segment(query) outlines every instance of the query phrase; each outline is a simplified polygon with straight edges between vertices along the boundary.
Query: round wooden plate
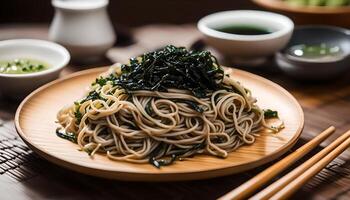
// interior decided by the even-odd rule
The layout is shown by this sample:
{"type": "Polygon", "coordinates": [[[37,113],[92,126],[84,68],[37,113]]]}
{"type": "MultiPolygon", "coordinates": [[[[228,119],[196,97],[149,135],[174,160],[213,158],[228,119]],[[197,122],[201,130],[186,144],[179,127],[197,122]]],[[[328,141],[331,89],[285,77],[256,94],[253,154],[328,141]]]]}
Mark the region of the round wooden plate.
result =
{"type": "Polygon", "coordinates": [[[83,173],[91,175],[114,179],[140,181],[167,181],[201,179],[221,176],[241,172],[256,167],[273,160],[284,153],[294,145],[299,137],[304,124],[304,117],[302,109],[294,97],[281,87],[271,81],[250,73],[239,70],[226,69],[234,78],[242,83],[246,87],[251,89],[253,94],[257,98],[259,107],[278,110],[281,119],[284,120],[285,128],[277,134],[262,132],[254,144],[241,147],[237,151],[230,153],[228,157],[224,159],[206,155],[197,155],[184,161],[177,161],[172,165],[163,167],[158,169],[149,164],[135,164],[124,162],[113,161],[102,155],[96,155],[91,159],[86,152],[78,151],[78,146],[72,142],[56,137],[55,130],[58,126],[55,122],[57,113],[63,106],[71,104],[82,97],[88,87],[95,78],[108,68],[98,68],[89,70],[78,72],[67,77],[50,83],[43,86],[32,93],[22,102],[17,111],[15,118],[15,122],[16,128],[20,136],[33,150],[46,159],[61,166],[83,173]]]}

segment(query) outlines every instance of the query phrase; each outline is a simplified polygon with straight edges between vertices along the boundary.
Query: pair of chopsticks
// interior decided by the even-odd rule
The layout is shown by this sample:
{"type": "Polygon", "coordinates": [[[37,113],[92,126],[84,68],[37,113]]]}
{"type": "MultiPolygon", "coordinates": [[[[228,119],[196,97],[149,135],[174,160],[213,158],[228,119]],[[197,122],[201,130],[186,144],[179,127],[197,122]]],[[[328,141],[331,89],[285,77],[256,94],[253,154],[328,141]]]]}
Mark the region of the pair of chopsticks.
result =
{"type": "Polygon", "coordinates": [[[335,131],[335,127],[331,126],[313,139],[295,151],[249,180],[230,192],[219,198],[220,200],[235,199],[247,199],[247,198],[255,200],[274,199],[286,199],[292,195],[297,190],[310,179],[318,173],[340,154],[350,146],[350,130],[349,130],[343,134],[326,147],[320,151],[311,158],[290,172],[262,190],[253,196],[251,196],[255,191],[259,189],[278,174],[283,171],[320,144],[323,141],[331,135],[335,131]]]}

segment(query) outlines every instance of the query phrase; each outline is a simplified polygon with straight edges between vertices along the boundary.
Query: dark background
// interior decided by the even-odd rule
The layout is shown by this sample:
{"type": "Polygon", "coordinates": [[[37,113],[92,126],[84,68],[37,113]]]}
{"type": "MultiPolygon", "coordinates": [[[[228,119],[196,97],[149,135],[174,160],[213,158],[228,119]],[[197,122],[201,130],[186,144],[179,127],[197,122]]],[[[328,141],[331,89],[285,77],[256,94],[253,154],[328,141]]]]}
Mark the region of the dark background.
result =
{"type": "MultiPolygon", "coordinates": [[[[111,0],[108,8],[109,14],[114,24],[116,24],[127,27],[133,27],[153,23],[171,23],[175,24],[188,23],[194,23],[204,16],[217,11],[241,9],[260,9],[249,0],[111,0]]],[[[54,13],[54,10],[50,0],[1,0],[0,15],[0,24],[15,23],[50,23],[54,13]]]]}

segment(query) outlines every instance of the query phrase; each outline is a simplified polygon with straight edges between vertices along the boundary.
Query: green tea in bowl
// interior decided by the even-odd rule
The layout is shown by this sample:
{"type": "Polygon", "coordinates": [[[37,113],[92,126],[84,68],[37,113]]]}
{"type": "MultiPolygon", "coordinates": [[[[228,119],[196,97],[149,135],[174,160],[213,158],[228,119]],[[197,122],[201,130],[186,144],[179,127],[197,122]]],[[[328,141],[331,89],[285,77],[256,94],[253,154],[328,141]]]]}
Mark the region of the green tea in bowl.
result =
{"type": "Polygon", "coordinates": [[[49,68],[49,66],[47,63],[37,60],[32,59],[20,58],[21,59],[17,59],[2,61],[0,61],[0,73],[7,74],[22,74],[33,73],[43,71],[49,68]]]}

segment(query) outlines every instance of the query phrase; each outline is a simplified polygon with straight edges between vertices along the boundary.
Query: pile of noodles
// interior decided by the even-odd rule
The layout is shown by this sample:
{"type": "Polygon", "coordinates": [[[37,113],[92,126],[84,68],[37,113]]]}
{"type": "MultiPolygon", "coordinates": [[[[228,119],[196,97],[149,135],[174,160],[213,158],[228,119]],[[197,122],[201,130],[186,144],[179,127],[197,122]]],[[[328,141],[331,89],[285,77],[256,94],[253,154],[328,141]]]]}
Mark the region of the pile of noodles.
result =
{"type": "MultiPolygon", "coordinates": [[[[257,132],[263,128],[268,128],[273,131],[278,131],[279,127],[272,128],[266,125],[264,117],[264,111],[256,105],[256,100],[248,89],[243,86],[225,74],[221,83],[224,88],[232,88],[232,90],[220,89],[209,93],[203,98],[196,97],[188,90],[170,88],[166,91],[158,91],[142,90],[128,91],[110,81],[102,85],[93,83],[88,93],[97,92],[101,98],[97,99],[88,99],[81,103],[64,108],[57,115],[58,122],[62,127],[61,131],[73,136],[81,149],[93,155],[97,152],[107,155],[109,159],[139,163],[150,162],[157,166],[169,164],[177,158],[184,158],[199,154],[207,154],[224,158],[231,152],[243,145],[254,143],[257,132]]],[[[117,77],[121,75],[120,65],[118,64],[110,69],[107,76],[111,74],[117,77]]]]}

